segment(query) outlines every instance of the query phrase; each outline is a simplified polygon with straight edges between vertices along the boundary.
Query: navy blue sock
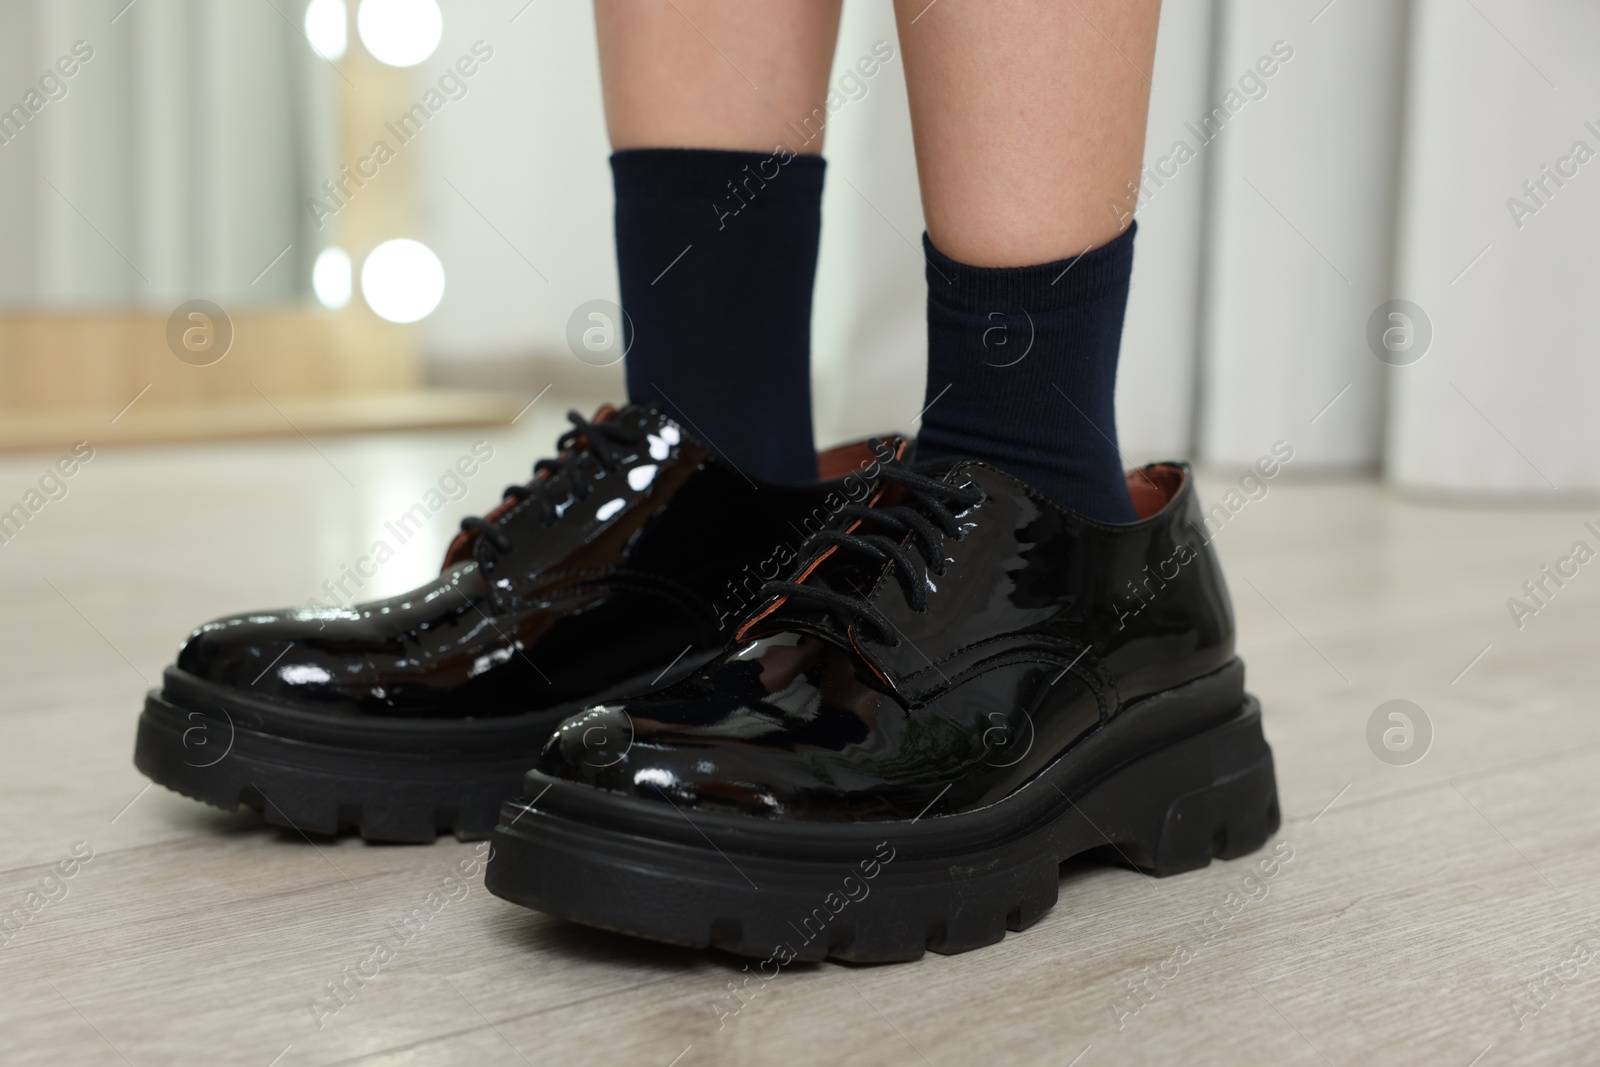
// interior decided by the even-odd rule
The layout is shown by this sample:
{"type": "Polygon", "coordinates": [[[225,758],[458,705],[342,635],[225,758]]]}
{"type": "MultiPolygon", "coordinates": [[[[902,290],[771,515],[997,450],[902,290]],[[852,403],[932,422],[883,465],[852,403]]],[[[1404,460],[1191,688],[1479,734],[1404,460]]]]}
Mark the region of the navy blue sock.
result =
{"type": "Polygon", "coordinates": [[[820,156],[796,155],[783,148],[770,153],[691,149],[639,149],[616,152],[611,158],[616,198],[615,231],[623,307],[633,327],[626,358],[627,389],[632,402],[655,402],[749,477],[775,481],[803,481],[817,478],[810,393],[810,323],[819,238],[824,162],[820,156]]]}
{"type": "Polygon", "coordinates": [[[917,460],[970,456],[991,462],[1078,513],[1106,522],[1131,522],[1137,519],[1127,490],[1116,435],[1113,401],[1117,361],[1130,278],[1135,226],[1109,243],[1073,259],[1021,268],[978,268],[959,263],[940,253],[924,235],[927,260],[929,357],[925,410],[917,444],[917,460]]]}

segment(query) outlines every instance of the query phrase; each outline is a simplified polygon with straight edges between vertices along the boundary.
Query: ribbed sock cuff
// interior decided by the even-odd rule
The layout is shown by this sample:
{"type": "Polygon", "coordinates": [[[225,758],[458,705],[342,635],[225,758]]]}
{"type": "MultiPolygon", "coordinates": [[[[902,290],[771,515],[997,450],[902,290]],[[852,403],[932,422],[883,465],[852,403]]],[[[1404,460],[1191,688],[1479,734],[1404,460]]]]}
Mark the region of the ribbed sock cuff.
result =
{"type": "Polygon", "coordinates": [[[823,192],[825,161],[821,155],[797,155],[787,151],[759,152],[685,148],[651,148],[617,151],[610,158],[616,195],[620,199],[693,199],[720,200],[730,196],[730,185],[740,189],[747,180],[762,199],[799,200],[819,200],[823,192]]]}
{"type": "Polygon", "coordinates": [[[1041,265],[1010,268],[975,267],[955,261],[938,250],[925,232],[922,239],[927,260],[926,275],[930,299],[956,312],[983,314],[1020,307],[1032,312],[1076,308],[1126,289],[1132,264],[1134,238],[1138,226],[1134,221],[1125,232],[1103,246],[1073,257],[1041,265]]]}

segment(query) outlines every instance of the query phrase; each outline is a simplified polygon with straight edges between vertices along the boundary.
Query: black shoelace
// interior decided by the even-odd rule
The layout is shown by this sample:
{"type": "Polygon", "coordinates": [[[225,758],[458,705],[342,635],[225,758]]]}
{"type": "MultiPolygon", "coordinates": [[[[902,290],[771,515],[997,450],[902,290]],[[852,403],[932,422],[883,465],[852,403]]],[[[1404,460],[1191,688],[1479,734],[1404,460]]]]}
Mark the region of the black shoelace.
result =
{"type": "MultiPolygon", "coordinates": [[[[952,486],[898,465],[884,465],[881,478],[902,487],[904,502],[882,508],[850,503],[839,511],[840,518],[859,520],[858,530],[870,522],[893,533],[843,533],[844,521],[815,534],[808,543],[808,558],[815,559],[825,547],[861,555],[885,564],[899,582],[910,607],[919,613],[926,610],[926,575],[906,548],[915,543],[928,571],[938,577],[946,572],[942,537],[963,538],[955,516],[983,499],[984,493],[972,485],[952,486]],[[899,543],[910,534],[906,547],[899,543]]],[[[848,628],[855,621],[867,622],[883,643],[898,647],[901,639],[890,621],[867,601],[865,593],[850,595],[816,585],[787,581],[770,581],[763,588],[763,600],[785,595],[792,602],[820,607],[848,628]]]]}
{"type": "MultiPolygon", "coordinates": [[[[567,417],[574,427],[561,435],[557,442],[558,457],[535,462],[532,482],[507,486],[502,498],[519,502],[532,499],[539,505],[543,524],[551,525],[561,517],[569,500],[556,498],[549,487],[558,475],[565,474],[572,499],[583,500],[593,488],[579,462],[584,455],[592,456],[607,473],[616,473],[627,450],[643,443],[648,435],[644,429],[625,426],[617,422],[590,422],[574,410],[567,417]]],[[[487,544],[503,554],[513,547],[510,538],[490,520],[474,516],[461,520],[461,530],[480,534],[473,552],[481,565],[487,564],[481,552],[487,544]]]]}

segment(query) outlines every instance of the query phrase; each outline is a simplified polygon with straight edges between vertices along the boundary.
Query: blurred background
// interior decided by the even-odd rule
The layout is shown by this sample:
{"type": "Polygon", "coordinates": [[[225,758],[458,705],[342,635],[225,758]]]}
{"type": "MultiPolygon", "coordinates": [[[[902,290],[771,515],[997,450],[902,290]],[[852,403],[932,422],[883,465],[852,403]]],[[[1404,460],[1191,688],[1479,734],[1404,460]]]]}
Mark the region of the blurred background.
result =
{"type": "MultiPolygon", "coordinates": [[[[99,441],[505,422],[544,388],[584,403],[622,394],[620,368],[575,359],[567,328],[580,304],[616,297],[609,179],[591,10],[578,0],[7,0],[0,24],[0,445],[33,448],[95,435],[99,441]],[[190,319],[189,301],[209,301],[227,320],[190,319]]],[[[1592,301],[1600,276],[1593,243],[1600,224],[1600,67],[1592,61],[1600,8],[1583,0],[1500,0],[1167,0],[1160,33],[1118,417],[1129,461],[1176,456],[1240,465],[1287,440],[1297,469],[1370,473],[1411,491],[1504,494],[1577,492],[1600,487],[1599,378],[1592,301]]],[[[818,435],[823,442],[913,423],[922,402],[923,298],[920,215],[901,71],[897,57],[828,119],[829,181],[815,327],[818,435]]],[[[848,2],[836,62],[847,65],[896,33],[887,2],[848,2]]]]}

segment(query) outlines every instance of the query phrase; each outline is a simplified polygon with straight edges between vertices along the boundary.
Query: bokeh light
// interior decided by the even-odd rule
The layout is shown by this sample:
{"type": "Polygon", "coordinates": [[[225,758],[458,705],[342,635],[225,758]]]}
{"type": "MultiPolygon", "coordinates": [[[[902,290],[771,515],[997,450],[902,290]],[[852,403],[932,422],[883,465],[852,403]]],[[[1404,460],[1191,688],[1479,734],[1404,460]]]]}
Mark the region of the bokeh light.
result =
{"type": "Polygon", "coordinates": [[[443,16],[437,0],[362,0],[357,15],[357,30],[363,45],[373,57],[386,64],[398,67],[410,67],[422,62],[432,55],[439,45],[443,31],[443,16]]]}
{"type": "Polygon", "coordinates": [[[411,323],[426,317],[439,305],[445,290],[445,272],[439,257],[423,243],[409,239],[394,239],[379,245],[367,257],[361,270],[361,289],[368,306],[381,317],[394,323],[411,323]]]}

